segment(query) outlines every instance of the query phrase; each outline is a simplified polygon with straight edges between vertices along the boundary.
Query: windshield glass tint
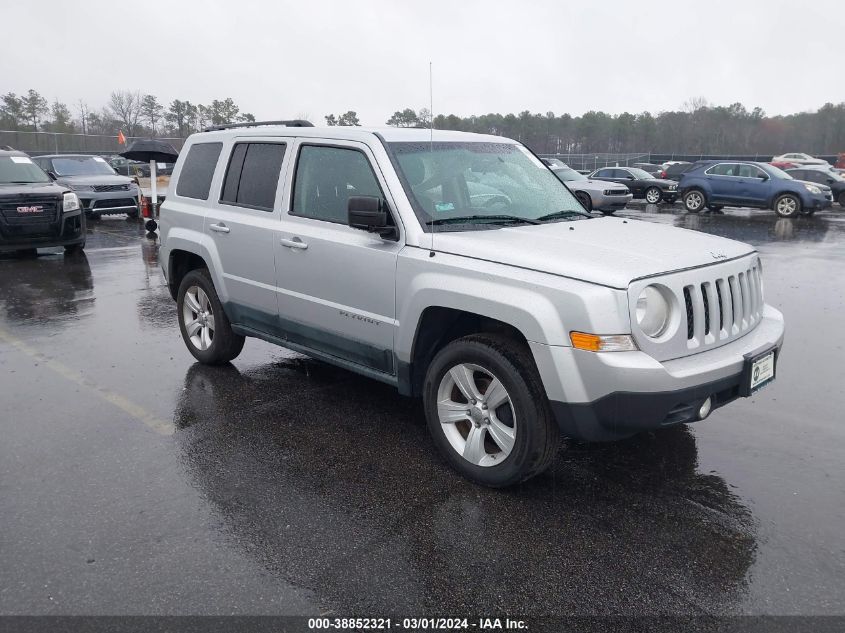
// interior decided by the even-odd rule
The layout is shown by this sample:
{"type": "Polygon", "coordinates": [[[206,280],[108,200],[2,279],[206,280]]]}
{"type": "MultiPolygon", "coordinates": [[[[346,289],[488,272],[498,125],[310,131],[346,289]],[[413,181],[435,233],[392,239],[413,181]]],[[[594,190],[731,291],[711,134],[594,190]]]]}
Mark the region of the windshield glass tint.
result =
{"type": "Polygon", "coordinates": [[[50,178],[26,156],[0,156],[0,184],[25,183],[45,183],[50,182],[50,178]]]}
{"type": "Polygon", "coordinates": [[[565,182],[570,181],[581,181],[588,180],[588,178],[582,174],[570,168],[563,168],[561,169],[554,169],[553,172],[559,179],[565,182]]]}
{"type": "MultiPolygon", "coordinates": [[[[465,223],[497,228],[484,221],[483,216],[510,216],[532,220],[564,211],[577,212],[579,216],[589,217],[571,193],[542,162],[521,146],[507,143],[455,142],[424,143],[408,142],[394,142],[390,145],[407,193],[422,224],[428,230],[427,222],[455,219],[467,216],[480,216],[465,223]]],[[[460,224],[451,224],[436,230],[460,230],[460,224]]]]}
{"type": "Polygon", "coordinates": [[[53,169],[58,176],[100,175],[114,175],[115,171],[102,159],[97,159],[93,157],[63,157],[61,158],[52,158],[52,163],[53,169]]]}
{"type": "Polygon", "coordinates": [[[651,179],[655,177],[643,170],[638,168],[628,168],[628,171],[637,179],[651,179]]]}

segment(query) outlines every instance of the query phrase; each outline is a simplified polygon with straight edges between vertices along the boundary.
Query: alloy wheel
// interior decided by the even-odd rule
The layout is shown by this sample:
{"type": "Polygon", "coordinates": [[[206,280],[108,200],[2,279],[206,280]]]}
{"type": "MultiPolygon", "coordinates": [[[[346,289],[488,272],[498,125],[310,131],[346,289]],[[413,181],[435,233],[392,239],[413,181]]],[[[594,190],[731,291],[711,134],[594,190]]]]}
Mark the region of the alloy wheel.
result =
{"type": "Polygon", "coordinates": [[[785,216],[791,216],[797,212],[797,203],[795,199],[790,197],[782,197],[777,204],[777,210],[780,215],[785,216]]]}
{"type": "Polygon", "coordinates": [[[661,195],[659,191],[655,189],[649,189],[646,193],[646,200],[651,204],[656,204],[661,200],[661,195]]]}
{"type": "Polygon", "coordinates": [[[185,293],[183,303],[182,317],[186,332],[191,343],[199,350],[206,350],[211,346],[214,337],[215,321],[212,306],[207,295],[203,289],[198,286],[190,286],[185,293]]]}
{"type": "Polygon", "coordinates": [[[488,467],[502,463],[514,449],[516,435],[516,418],[511,398],[502,382],[486,369],[474,364],[464,363],[452,367],[441,379],[437,396],[437,412],[442,429],[451,447],[466,460],[477,466],[488,467]]]}
{"type": "Polygon", "coordinates": [[[688,210],[692,211],[696,211],[700,210],[704,202],[703,197],[698,191],[693,191],[688,194],[685,199],[685,204],[688,210]]]}

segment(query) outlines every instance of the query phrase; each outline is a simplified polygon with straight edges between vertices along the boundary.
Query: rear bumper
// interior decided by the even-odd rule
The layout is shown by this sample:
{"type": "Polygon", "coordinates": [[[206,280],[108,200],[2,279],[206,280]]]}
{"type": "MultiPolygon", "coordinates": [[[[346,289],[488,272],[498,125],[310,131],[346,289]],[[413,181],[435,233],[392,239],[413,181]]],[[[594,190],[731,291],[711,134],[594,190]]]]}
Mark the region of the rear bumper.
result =
{"type": "Polygon", "coordinates": [[[640,432],[697,419],[697,411],[707,397],[712,397],[714,408],[721,407],[744,394],[744,372],[746,356],[774,347],[778,354],[783,342],[784,325],[782,315],[772,307],[766,305],[760,324],[745,336],[721,347],[671,361],[660,362],[641,351],[631,352],[595,353],[563,347],[529,343],[559,427],[565,436],[591,441],[603,441],[623,438],[640,432]]]}
{"type": "Polygon", "coordinates": [[[57,222],[52,222],[49,227],[36,233],[22,234],[13,232],[12,228],[0,222],[0,252],[5,252],[28,249],[75,245],[83,243],[86,238],[86,231],[85,218],[80,210],[62,214],[57,222]]]}

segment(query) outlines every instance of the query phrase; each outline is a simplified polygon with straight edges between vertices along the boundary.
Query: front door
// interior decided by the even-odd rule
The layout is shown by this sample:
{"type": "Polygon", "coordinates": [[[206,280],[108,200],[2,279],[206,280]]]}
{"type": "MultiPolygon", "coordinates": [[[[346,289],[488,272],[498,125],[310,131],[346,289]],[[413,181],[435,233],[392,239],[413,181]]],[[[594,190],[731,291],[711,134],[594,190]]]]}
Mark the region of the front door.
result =
{"type": "Polygon", "coordinates": [[[379,196],[391,209],[395,207],[371,152],[366,145],[358,142],[299,139],[296,169],[290,176],[285,209],[275,243],[280,329],[288,340],[337,358],[390,375],[395,374],[393,351],[395,324],[395,271],[402,240],[386,240],[375,234],[349,227],[347,223],[347,204],[350,196],[379,196]]]}
{"type": "Polygon", "coordinates": [[[280,205],[277,201],[277,191],[285,161],[287,145],[283,142],[253,138],[236,139],[224,148],[224,153],[229,155],[227,168],[219,191],[210,193],[214,202],[210,204],[205,218],[204,231],[214,243],[220,259],[218,266],[222,273],[228,299],[225,308],[231,322],[271,334],[276,326],[277,302],[275,289],[274,238],[280,218],[280,205]]]}

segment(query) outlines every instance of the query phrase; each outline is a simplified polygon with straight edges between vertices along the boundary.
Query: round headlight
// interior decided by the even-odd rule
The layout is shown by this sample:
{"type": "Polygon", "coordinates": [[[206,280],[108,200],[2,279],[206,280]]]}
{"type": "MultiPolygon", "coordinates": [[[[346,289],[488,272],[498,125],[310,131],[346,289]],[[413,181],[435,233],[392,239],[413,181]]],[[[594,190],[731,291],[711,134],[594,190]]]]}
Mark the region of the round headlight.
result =
{"type": "Polygon", "coordinates": [[[636,317],[637,325],[643,333],[652,338],[658,337],[665,332],[669,321],[669,305],[663,294],[654,286],[646,286],[638,297],[636,307],[636,317]]]}

